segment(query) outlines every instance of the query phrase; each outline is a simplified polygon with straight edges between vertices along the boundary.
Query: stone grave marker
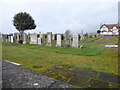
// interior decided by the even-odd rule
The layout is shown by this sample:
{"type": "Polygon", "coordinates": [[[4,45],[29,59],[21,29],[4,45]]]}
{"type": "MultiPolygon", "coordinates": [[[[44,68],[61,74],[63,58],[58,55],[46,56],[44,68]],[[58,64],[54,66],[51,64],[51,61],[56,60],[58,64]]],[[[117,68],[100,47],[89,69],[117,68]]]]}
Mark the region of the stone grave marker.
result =
{"type": "Polygon", "coordinates": [[[38,40],[37,42],[37,34],[30,34],[30,44],[37,44],[38,40]]]}
{"type": "Polygon", "coordinates": [[[46,46],[52,46],[52,32],[47,32],[47,39],[46,46]]]}
{"type": "Polygon", "coordinates": [[[61,35],[59,34],[57,34],[57,45],[55,46],[60,47],[61,47],[61,35]]]}
{"type": "Polygon", "coordinates": [[[79,42],[78,37],[78,33],[74,33],[73,36],[73,42],[72,47],[78,48],[78,40],[79,42]]]}

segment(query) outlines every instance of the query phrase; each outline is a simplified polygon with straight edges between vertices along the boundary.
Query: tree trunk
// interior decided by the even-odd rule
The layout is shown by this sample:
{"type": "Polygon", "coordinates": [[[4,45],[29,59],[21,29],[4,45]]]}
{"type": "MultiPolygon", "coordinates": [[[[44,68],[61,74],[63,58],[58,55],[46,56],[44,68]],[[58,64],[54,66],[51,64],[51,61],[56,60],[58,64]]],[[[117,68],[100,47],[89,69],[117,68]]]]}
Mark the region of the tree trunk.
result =
{"type": "Polygon", "coordinates": [[[20,31],[20,40],[24,41],[23,40],[23,37],[24,31],[20,30],[19,33],[20,31]]]}

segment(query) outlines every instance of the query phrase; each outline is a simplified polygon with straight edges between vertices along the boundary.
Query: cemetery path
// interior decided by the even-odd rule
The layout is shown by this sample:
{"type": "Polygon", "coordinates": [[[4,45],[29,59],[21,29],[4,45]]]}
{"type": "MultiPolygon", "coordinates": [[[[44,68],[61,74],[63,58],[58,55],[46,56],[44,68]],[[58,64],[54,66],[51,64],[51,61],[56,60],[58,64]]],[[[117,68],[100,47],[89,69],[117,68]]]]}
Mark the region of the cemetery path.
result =
{"type": "Polygon", "coordinates": [[[0,90],[1,90],[2,86],[2,61],[0,61],[0,90]]]}
{"type": "Polygon", "coordinates": [[[104,36],[104,37],[99,39],[92,42],[85,42],[82,44],[89,44],[102,45],[103,46],[107,44],[116,44],[116,43],[115,39],[111,36],[104,36]]]}
{"type": "Polygon", "coordinates": [[[2,79],[3,77],[3,82],[2,87],[5,88],[69,88],[74,87],[63,82],[60,82],[58,81],[43,75],[37,73],[21,67],[10,63],[3,60],[2,61],[2,71],[3,69],[2,73],[3,75],[2,79]]]}

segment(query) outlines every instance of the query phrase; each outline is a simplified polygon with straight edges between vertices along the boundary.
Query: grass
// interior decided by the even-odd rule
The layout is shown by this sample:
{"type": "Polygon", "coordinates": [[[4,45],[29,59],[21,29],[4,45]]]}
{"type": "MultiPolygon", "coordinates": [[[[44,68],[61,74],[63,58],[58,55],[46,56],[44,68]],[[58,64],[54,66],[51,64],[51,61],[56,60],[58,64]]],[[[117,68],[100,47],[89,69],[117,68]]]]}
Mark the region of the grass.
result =
{"type": "MultiPolygon", "coordinates": [[[[101,43],[101,41],[103,38],[102,37],[93,41],[89,42],[89,44],[83,45],[84,49],[71,48],[57,47],[52,47],[37,45],[23,44],[7,43],[3,43],[2,54],[3,59],[4,59],[18,63],[19,63],[23,66],[21,67],[27,68],[33,71],[43,74],[43,72],[47,70],[48,69],[55,67],[53,66],[58,66],[62,64],[65,65],[63,64],[74,65],[72,66],[90,70],[99,71],[109,73],[118,74],[118,55],[117,48],[107,48],[100,46],[102,45],[109,44],[107,43],[101,43]],[[101,44],[96,44],[94,43],[98,42],[101,44]]],[[[115,43],[114,37],[112,37],[113,41],[113,42],[110,43],[113,44],[115,43]]],[[[109,39],[106,39],[106,42],[109,42],[109,39]]],[[[87,41],[84,43],[88,43],[87,41]]]]}

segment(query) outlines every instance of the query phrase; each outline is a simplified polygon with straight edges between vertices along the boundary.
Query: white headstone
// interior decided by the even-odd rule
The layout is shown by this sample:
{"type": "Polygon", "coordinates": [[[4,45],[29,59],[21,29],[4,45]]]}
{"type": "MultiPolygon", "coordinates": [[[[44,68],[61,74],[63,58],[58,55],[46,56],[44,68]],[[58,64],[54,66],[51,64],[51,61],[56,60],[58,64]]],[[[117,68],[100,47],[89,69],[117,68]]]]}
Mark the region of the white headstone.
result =
{"type": "Polygon", "coordinates": [[[42,45],[42,38],[40,36],[38,39],[38,45],[42,45]]]}
{"type": "Polygon", "coordinates": [[[57,45],[55,46],[60,47],[61,47],[61,35],[59,34],[57,34],[57,45]]]}
{"type": "Polygon", "coordinates": [[[23,35],[23,44],[27,44],[26,43],[27,34],[25,32],[23,35]]]}
{"type": "Polygon", "coordinates": [[[9,36],[11,37],[11,43],[13,43],[13,36],[9,36]]]}

